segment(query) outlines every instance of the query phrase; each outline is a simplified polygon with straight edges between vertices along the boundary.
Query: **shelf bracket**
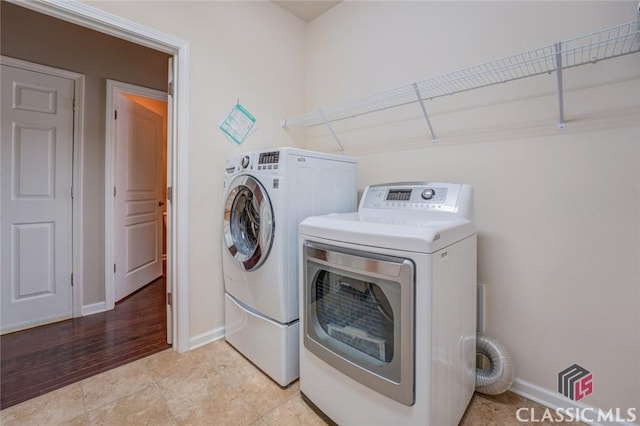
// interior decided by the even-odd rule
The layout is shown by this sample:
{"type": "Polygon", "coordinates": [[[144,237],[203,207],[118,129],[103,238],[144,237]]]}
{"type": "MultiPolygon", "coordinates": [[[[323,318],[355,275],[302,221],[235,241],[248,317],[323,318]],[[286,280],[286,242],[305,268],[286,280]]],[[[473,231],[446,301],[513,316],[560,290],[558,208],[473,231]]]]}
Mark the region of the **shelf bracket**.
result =
{"type": "Polygon", "coordinates": [[[332,128],[329,122],[326,117],[322,111],[323,110],[318,110],[319,113],[322,118],[324,123],[335,140],[339,147],[341,151],[344,151],[344,148],[336,134],[332,128]]]}
{"type": "Polygon", "coordinates": [[[437,144],[437,139],[430,120],[422,97],[419,90],[417,83],[413,83],[413,87],[417,97],[417,99],[419,103],[428,126],[431,133],[432,138],[432,142],[433,144],[437,144]]]}
{"type": "Polygon", "coordinates": [[[562,43],[558,41],[555,45],[555,54],[556,64],[557,80],[558,94],[559,116],[558,129],[563,130],[565,129],[564,107],[563,96],[563,79],[562,52],[562,43]]]}

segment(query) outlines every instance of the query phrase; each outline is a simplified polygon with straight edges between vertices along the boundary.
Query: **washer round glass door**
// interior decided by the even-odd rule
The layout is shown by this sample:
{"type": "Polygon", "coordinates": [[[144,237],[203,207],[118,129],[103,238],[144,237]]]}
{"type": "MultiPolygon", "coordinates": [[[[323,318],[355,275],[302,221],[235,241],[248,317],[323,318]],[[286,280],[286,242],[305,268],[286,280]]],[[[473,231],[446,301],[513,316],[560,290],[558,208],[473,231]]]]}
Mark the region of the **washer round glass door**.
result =
{"type": "Polygon", "coordinates": [[[274,225],[272,207],[266,191],[256,179],[248,175],[242,175],[233,180],[230,186],[230,191],[225,202],[224,223],[224,238],[226,247],[238,267],[246,271],[254,270],[260,267],[268,257],[272,245],[274,225]]]}

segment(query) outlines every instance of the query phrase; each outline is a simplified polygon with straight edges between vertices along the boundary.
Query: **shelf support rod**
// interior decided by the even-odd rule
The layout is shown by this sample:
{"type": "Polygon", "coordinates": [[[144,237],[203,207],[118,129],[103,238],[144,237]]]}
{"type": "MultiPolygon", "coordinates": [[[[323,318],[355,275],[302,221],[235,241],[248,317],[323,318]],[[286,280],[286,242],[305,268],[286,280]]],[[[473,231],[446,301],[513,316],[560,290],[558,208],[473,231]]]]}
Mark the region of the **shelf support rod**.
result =
{"type": "Polygon", "coordinates": [[[324,123],[335,140],[341,151],[344,151],[344,148],[336,134],[332,128],[329,122],[326,117],[322,111],[323,110],[318,110],[318,111],[324,122],[324,123]]]}
{"type": "Polygon", "coordinates": [[[562,49],[562,43],[558,41],[555,45],[556,54],[555,55],[556,62],[557,80],[558,93],[559,111],[559,118],[558,127],[561,131],[565,129],[564,105],[563,98],[563,82],[562,49]]]}
{"type": "Polygon", "coordinates": [[[418,87],[417,83],[413,83],[413,87],[417,97],[417,99],[419,103],[428,126],[431,133],[432,139],[432,143],[435,144],[437,143],[437,139],[430,120],[423,100],[418,87]]]}

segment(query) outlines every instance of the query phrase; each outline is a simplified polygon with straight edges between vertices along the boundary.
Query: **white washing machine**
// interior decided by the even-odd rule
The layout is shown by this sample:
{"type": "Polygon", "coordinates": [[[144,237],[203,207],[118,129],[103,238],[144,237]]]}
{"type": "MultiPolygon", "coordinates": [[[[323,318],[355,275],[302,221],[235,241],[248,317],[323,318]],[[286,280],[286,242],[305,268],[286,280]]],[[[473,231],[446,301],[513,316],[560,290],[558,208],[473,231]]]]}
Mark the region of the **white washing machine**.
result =
{"type": "Polygon", "coordinates": [[[365,189],[357,213],[351,213],[309,217],[299,225],[301,304],[300,390],[312,403],[341,426],[358,425],[421,425],[444,426],[458,424],[473,394],[475,385],[476,289],[476,231],[473,223],[472,188],[467,185],[443,183],[403,183],[370,186],[365,189]]]}
{"type": "Polygon", "coordinates": [[[225,337],[228,342],[281,385],[285,386],[299,376],[299,349],[297,247],[297,227],[301,220],[310,215],[354,211],[356,207],[356,160],[352,158],[290,148],[280,148],[234,156],[226,160],[225,169],[223,248],[222,262],[225,288],[225,337]]]}

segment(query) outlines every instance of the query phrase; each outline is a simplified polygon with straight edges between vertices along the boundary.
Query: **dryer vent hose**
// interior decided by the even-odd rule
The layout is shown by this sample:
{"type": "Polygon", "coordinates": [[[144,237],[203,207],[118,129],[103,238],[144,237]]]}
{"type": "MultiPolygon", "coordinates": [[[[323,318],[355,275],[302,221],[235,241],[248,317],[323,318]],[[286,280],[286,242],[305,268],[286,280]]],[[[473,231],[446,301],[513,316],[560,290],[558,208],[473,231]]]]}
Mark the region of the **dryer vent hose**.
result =
{"type": "Polygon", "coordinates": [[[506,349],[501,343],[482,334],[477,334],[476,349],[477,353],[486,356],[489,361],[489,369],[476,369],[476,391],[482,393],[490,395],[494,395],[502,393],[509,389],[514,380],[514,368],[511,358],[506,349]]]}

